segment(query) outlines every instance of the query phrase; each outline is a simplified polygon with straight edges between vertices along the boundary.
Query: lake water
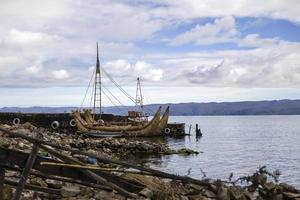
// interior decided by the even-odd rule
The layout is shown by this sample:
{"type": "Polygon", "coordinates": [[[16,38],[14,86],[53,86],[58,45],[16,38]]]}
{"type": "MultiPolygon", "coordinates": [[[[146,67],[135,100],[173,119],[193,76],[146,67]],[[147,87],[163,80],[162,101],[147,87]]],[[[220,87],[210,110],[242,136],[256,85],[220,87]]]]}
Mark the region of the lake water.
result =
{"type": "Polygon", "coordinates": [[[186,147],[197,151],[204,152],[197,155],[187,156],[174,155],[150,158],[150,166],[164,171],[182,175],[186,175],[190,172],[189,176],[197,178],[202,178],[201,168],[206,173],[207,178],[214,178],[227,179],[230,173],[233,172],[235,178],[241,175],[251,174],[260,166],[266,165],[270,171],[277,169],[281,170],[280,182],[286,182],[292,184],[300,189],[300,116],[175,116],[170,118],[170,122],[183,122],[194,125],[198,123],[204,136],[197,140],[193,129],[191,135],[181,139],[167,138],[168,145],[174,148],[181,148],[186,147]]]}

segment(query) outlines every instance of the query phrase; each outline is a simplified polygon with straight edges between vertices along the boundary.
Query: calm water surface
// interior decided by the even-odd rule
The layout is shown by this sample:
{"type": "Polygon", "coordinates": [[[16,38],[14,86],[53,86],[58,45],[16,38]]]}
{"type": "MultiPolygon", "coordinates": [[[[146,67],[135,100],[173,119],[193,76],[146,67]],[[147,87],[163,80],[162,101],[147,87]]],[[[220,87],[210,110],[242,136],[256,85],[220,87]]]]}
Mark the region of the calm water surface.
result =
{"type": "Polygon", "coordinates": [[[230,173],[234,171],[234,177],[249,174],[253,172],[260,166],[266,165],[269,170],[279,169],[282,173],[280,177],[280,181],[289,183],[300,188],[300,116],[176,116],[170,118],[170,122],[183,122],[194,125],[198,123],[204,135],[197,141],[194,131],[191,132],[192,136],[187,136],[181,139],[167,138],[168,145],[174,148],[181,148],[185,147],[202,152],[201,154],[194,156],[184,156],[174,155],[150,158],[148,165],[161,170],[182,175],[187,175],[189,170],[192,177],[201,178],[202,174],[200,168],[204,171],[209,178],[216,178],[227,179],[230,173]]]}

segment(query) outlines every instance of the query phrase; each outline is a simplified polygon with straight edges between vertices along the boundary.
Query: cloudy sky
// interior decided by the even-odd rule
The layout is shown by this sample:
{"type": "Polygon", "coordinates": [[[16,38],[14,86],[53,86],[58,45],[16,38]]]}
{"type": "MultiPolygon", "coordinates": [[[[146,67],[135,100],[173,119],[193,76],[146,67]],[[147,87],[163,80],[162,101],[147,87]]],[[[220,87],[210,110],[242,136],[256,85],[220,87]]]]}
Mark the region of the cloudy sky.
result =
{"type": "MultiPolygon", "coordinates": [[[[0,106],[50,106],[81,105],[85,91],[95,66],[96,42],[99,41],[101,65],[111,76],[133,96],[135,96],[136,77],[141,77],[146,103],[232,101],[283,99],[300,99],[300,0],[226,0],[189,0],[181,1],[163,0],[159,1],[137,0],[130,1],[94,0],[53,0],[49,1],[31,0],[0,0],[0,106]]],[[[130,101],[113,86],[106,77],[103,77],[104,86],[109,89],[121,100],[122,104],[131,105],[130,101]]],[[[111,104],[104,96],[104,105],[111,104]]]]}

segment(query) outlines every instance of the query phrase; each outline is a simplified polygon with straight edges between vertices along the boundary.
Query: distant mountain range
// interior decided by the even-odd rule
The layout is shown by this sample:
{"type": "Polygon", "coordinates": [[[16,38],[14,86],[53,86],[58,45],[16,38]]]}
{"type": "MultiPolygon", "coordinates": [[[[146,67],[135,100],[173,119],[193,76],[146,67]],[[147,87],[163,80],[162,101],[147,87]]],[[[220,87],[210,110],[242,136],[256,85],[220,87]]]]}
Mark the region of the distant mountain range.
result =
{"type": "MultiPolygon", "coordinates": [[[[163,109],[170,105],[170,114],[173,115],[296,115],[300,114],[300,100],[273,100],[271,101],[254,101],[232,102],[224,102],[218,103],[214,102],[204,103],[188,103],[166,104],[155,104],[145,105],[145,111],[151,116],[160,105],[163,109]]],[[[4,107],[0,108],[0,112],[13,112],[36,113],[59,113],[70,112],[73,110],[77,109],[77,107],[25,107],[27,108],[19,107],[4,107]]],[[[122,115],[126,115],[128,110],[133,110],[136,108],[133,106],[121,106],[119,107],[104,107],[103,110],[104,113],[109,113],[122,115]]]]}

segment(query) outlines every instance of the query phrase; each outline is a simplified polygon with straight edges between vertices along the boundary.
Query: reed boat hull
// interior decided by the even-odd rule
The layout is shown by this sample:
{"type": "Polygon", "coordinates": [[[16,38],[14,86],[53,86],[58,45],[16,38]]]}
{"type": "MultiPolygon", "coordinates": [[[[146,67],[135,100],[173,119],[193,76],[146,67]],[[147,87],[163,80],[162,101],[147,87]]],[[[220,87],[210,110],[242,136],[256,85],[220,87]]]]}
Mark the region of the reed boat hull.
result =
{"type": "Polygon", "coordinates": [[[164,134],[164,130],[167,124],[168,120],[169,113],[169,109],[168,107],[160,120],[160,114],[161,108],[159,108],[153,118],[147,123],[143,125],[131,126],[133,125],[122,126],[118,126],[114,125],[110,126],[102,125],[92,126],[90,125],[81,117],[79,112],[77,111],[74,112],[73,115],[74,118],[79,131],[87,136],[99,137],[110,136],[123,136],[140,137],[159,136],[164,134]]]}

